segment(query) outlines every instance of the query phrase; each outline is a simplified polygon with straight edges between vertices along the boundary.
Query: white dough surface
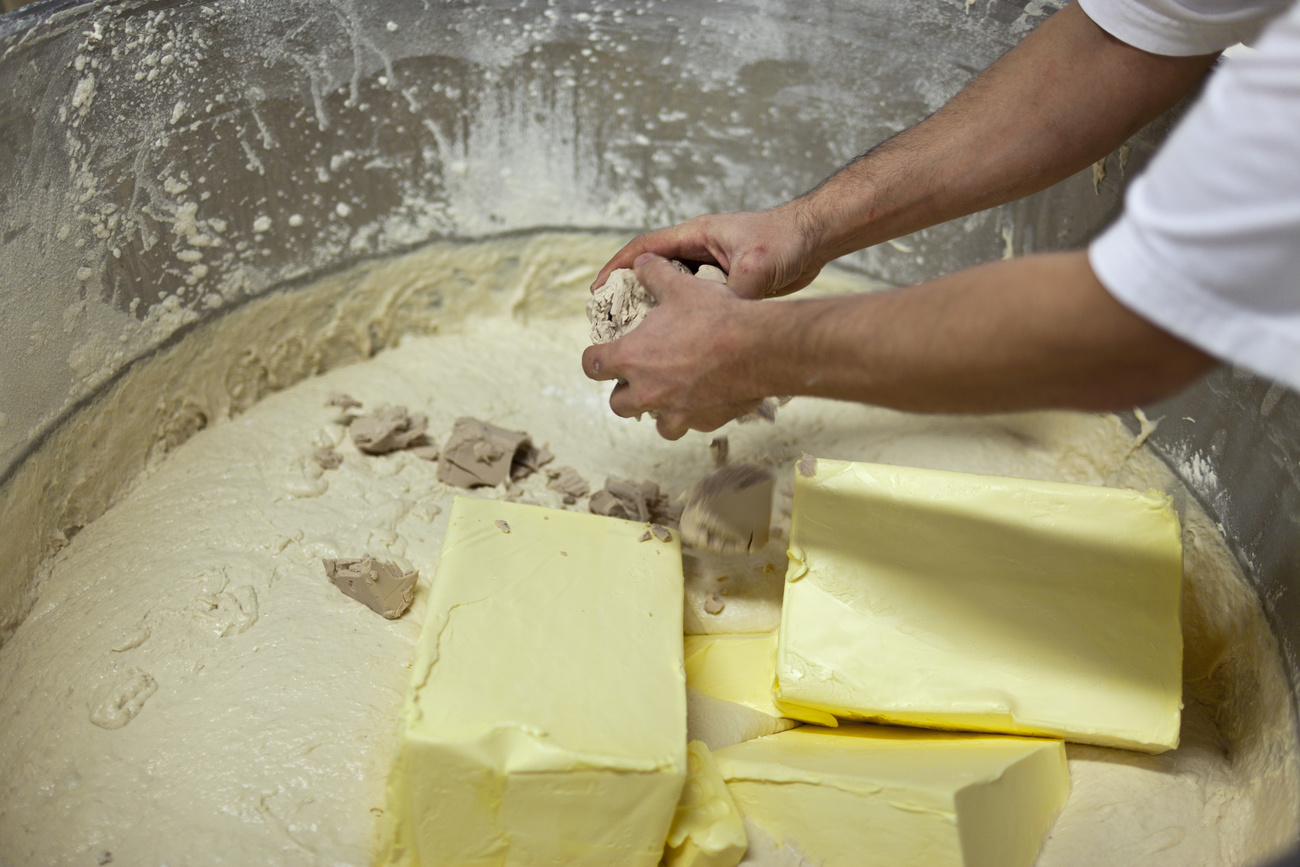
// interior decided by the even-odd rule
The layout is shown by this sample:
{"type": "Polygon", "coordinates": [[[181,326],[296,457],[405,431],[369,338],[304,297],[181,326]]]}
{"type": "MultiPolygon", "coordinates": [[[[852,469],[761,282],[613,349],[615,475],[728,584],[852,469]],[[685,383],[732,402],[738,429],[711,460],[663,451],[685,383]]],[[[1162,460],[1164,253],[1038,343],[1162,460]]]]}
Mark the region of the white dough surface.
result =
{"type": "MultiPolygon", "coordinates": [[[[220,416],[168,452],[45,563],[28,615],[0,648],[0,864],[226,865],[369,865],[404,692],[451,501],[466,492],[439,484],[436,463],[402,451],[376,457],[357,452],[327,397],[341,391],[362,401],[366,411],[399,404],[428,416],[430,438],[441,446],[461,415],[527,432],[599,490],[606,476],[654,480],[675,497],[711,470],[708,434],[692,434],[674,444],[657,438],[653,423],[618,419],[607,408],[608,385],[585,379],[578,358],[588,342],[582,288],[615,245],[610,239],[555,237],[437,251],[443,273],[471,272],[463,291],[484,293],[369,359],[336,367],[270,394],[238,415],[220,416]],[[344,595],[327,580],[320,560],[367,555],[405,562],[421,571],[416,599],[405,616],[390,622],[344,595]],[[526,284],[559,273],[573,298],[541,306],[526,284]],[[525,261],[491,286],[474,269],[513,258],[525,261]],[[321,470],[312,455],[331,446],[344,456],[338,470],[321,470]]],[[[1290,695],[1276,646],[1258,605],[1216,529],[1158,461],[1114,417],[1061,413],[984,417],[916,416],[825,400],[795,399],[772,424],[729,425],[731,460],[765,463],[779,472],[777,534],[759,555],[687,556],[687,628],[699,632],[761,631],[775,627],[779,611],[792,464],[800,454],[1173,491],[1183,513],[1187,551],[1185,701],[1182,747],[1161,757],[1071,745],[1072,796],[1041,856],[1040,867],[1119,865],[1230,865],[1254,863],[1297,838],[1300,789],[1290,695]],[[716,591],[726,603],[718,615],[704,613],[701,602],[716,591]]],[[[558,508],[564,505],[541,473],[524,481],[515,498],[558,508]]],[[[797,864],[797,855],[757,838],[746,864],[797,864]]],[[[431,252],[417,252],[386,273],[395,281],[432,270],[431,252]]],[[[187,339],[239,341],[236,319],[187,339]]],[[[823,292],[869,288],[848,275],[829,274],[823,292]]],[[[302,302],[267,298],[263,313],[302,302]]],[[[503,489],[479,489],[472,496],[507,496],[503,489]]]]}

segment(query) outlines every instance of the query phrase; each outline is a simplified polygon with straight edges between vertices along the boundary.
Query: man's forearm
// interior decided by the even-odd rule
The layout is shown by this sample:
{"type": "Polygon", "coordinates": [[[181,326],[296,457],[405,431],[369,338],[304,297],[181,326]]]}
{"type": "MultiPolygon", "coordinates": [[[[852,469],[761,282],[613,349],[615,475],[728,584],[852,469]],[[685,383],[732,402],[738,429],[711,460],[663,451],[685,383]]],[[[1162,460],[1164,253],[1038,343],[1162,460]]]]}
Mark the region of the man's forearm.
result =
{"type": "Polygon", "coordinates": [[[945,412],[997,412],[1042,407],[1106,410],[1136,405],[1174,392],[1209,370],[1215,360],[1119,306],[1096,279],[1082,251],[1030,257],[987,264],[905,289],[841,298],[752,303],[739,327],[738,350],[747,354],[753,393],[817,395],[918,411],[945,412]]]}
{"type": "Polygon", "coordinates": [[[959,93],[935,115],[868,152],[814,190],[791,204],[825,260],[1041,190],[1100,159],[1193,88],[1214,60],[1214,56],[1182,58],[1153,55],[1116,40],[1091,21],[1076,3],[1062,9],[959,93]]]}

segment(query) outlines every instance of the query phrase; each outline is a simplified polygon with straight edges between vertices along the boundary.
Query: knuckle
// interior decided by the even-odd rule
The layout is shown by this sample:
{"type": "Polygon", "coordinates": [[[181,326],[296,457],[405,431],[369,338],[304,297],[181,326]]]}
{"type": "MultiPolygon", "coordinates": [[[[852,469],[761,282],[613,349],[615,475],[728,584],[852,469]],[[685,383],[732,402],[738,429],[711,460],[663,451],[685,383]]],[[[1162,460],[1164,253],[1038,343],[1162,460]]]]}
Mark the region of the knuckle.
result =
{"type": "Polygon", "coordinates": [[[654,399],[654,390],[646,387],[640,384],[631,384],[629,391],[629,395],[635,405],[645,407],[653,407],[656,403],[654,399]]]}

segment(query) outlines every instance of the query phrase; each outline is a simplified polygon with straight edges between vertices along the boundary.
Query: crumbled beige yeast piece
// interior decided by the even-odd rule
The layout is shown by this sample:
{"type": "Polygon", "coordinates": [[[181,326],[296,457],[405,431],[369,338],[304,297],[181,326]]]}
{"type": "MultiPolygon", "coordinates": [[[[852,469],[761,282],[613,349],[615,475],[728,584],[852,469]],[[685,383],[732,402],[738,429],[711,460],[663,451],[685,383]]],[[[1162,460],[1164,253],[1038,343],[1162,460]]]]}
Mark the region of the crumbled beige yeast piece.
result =
{"type": "Polygon", "coordinates": [[[712,439],[709,446],[710,457],[715,469],[720,469],[727,465],[729,453],[729,440],[727,436],[719,436],[712,439]]]}
{"type": "Polygon", "coordinates": [[[656,483],[649,480],[638,482],[608,477],[603,489],[592,494],[589,503],[589,510],[594,514],[641,522],[675,526],[680,519],[681,511],[679,506],[672,504],[656,483]]]}
{"type": "Polygon", "coordinates": [[[712,282],[723,284],[727,284],[727,277],[726,273],[716,266],[708,264],[702,264],[697,270],[694,275],[698,278],[712,282]]]}
{"type": "Polygon", "coordinates": [[[383,454],[423,443],[427,426],[427,417],[422,414],[410,414],[404,406],[392,406],[353,419],[349,426],[349,432],[354,443],[361,452],[374,455],[383,454]]]}
{"type": "MultiPolygon", "coordinates": [[[[601,286],[594,290],[587,303],[586,310],[590,326],[590,339],[595,345],[612,342],[636,327],[657,304],[653,296],[640,282],[632,269],[615,269],[601,286]]],[[[691,273],[686,266],[678,262],[673,262],[677,268],[686,273],[691,273]]]]}
{"type": "Polygon", "coordinates": [[[721,553],[755,552],[762,549],[769,541],[774,485],[775,481],[772,472],[754,464],[740,463],[730,465],[716,471],[694,486],[688,496],[681,520],[682,539],[693,548],[721,553]]]}
{"type": "Polygon", "coordinates": [[[364,406],[362,402],[345,393],[337,392],[331,392],[326,401],[325,405],[340,408],[344,410],[358,409],[364,406]]]}
{"type": "Polygon", "coordinates": [[[324,559],[323,564],[327,575],[342,592],[389,619],[396,619],[404,613],[413,600],[418,571],[414,570],[407,571],[392,562],[379,560],[368,555],[354,559],[324,559]]]}
{"type": "Polygon", "coordinates": [[[461,417],[455,423],[452,432],[439,457],[438,478],[444,483],[464,488],[498,485],[508,481],[522,479],[553,458],[547,450],[534,447],[527,433],[504,429],[473,418],[461,417]]]}
{"type": "Polygon", "coordinates": [[[573,498],[586,497],[590,492],[590,487],[588,483],[573,467],[565,465],[546,470],[548,480],[547,487],[551,490],[573,498]]]}
{"type": "Polygon", "coordinates": [[[438,447],[432,444],[427,444],[423,445],[417,445],[408,449],[409,452],[420,459],[430,461],[436,461],[440,453],[438,447]]]}

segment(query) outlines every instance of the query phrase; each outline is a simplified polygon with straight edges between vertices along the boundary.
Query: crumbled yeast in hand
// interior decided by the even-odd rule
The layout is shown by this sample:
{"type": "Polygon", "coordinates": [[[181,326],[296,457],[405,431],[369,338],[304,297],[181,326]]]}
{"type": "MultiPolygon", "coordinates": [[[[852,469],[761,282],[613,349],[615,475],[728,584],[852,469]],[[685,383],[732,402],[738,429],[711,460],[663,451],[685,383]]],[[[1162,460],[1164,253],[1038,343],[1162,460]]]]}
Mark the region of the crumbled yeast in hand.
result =
{"type": "MultiPolygon", "coordinates": [[[[612,342],[637,327],[657,304],[654,297],[639,280],[633,269],[615,269],[601,286],[594,290],[585,308],[590,325],[589,337],[594,345],[612,342]]],[[[771,422],[775,420],[777,409],[790,398],[766,398],[754,410],[736,419],[743,423],[763,420],[771,422]]],[[[700,266],[693,276],[701,279],[726,285],[728,276],[718,267],[706,264],[700,266]]],[[[684,273],[691,274],[690,269],[682,262],[673,261],[673,265],[684,273]]]]}
{"type": "MultiPolygon", "coordinates": [[[[602,286],[594,290],[587,304],[586,310],[590,326],[590,339],[595,345],[612,342],[636,327],[657,304],[653,296],[640,282],[632,269],[616,269],[602,286]]],[[[686,266],[678,262],[673,262],[677,268],[686,273],[691,273],[686,266]]]]}

